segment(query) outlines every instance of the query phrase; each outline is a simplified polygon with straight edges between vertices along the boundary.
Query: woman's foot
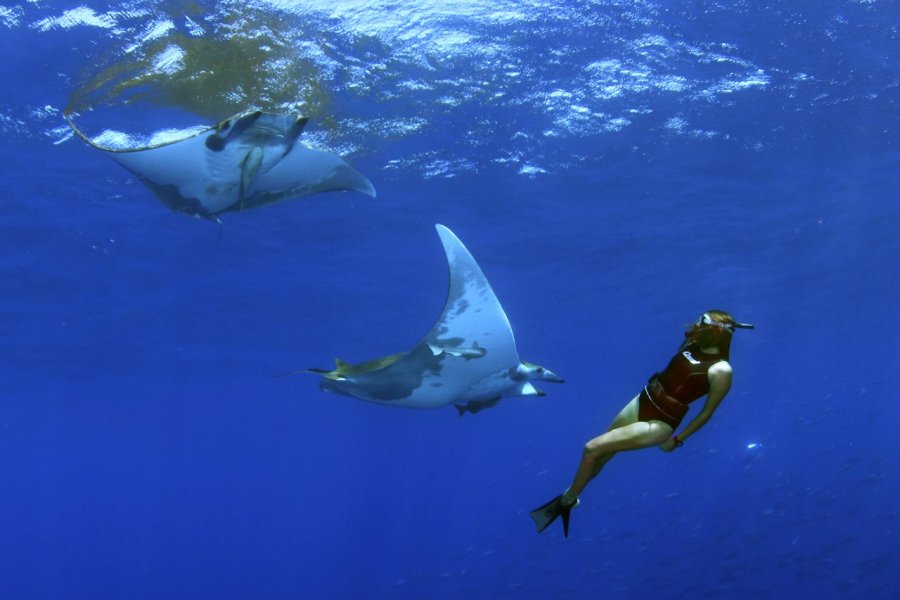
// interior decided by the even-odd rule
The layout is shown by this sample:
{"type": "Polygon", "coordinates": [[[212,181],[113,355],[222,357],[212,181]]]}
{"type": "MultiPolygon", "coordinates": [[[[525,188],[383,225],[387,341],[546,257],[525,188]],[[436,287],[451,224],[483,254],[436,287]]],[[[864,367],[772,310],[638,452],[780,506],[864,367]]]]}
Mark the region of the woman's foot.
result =
{"type": "Polygon", "coordinates": [[[561,495],[561,501],[562,505],[568,508],[571,508],[579,504],[580,502],[578,497],[571,494],[569,488],[561,495]]]}

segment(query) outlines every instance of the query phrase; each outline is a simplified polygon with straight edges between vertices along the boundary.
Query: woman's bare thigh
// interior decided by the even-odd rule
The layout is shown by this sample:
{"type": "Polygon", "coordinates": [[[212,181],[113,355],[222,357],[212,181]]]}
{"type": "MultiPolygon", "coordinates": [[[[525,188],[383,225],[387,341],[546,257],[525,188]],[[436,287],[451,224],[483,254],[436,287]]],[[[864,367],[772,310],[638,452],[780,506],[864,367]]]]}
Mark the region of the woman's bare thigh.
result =
{"type": "Polygon", "coordinates": [[[634,423],[638,421],[638,408],[639,396],[635,396],[632,400],[627,403],[615,418],[607,430],[609,431],[634,423]]]}

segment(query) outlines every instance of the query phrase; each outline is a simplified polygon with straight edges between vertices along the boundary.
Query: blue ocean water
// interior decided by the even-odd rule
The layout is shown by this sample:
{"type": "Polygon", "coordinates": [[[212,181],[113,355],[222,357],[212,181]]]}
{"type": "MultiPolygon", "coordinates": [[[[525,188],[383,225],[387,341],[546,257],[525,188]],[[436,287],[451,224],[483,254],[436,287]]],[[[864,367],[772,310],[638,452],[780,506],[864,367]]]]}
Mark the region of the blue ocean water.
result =
{"type": "Polygon", "coordinates": [[[758,597],[897,598],[899,466],[891,434],[900,414],[891,382],[898,367],[898,173],[900,9],[884,0],[772,2],[575,0],[251,2],[4,2],[0,7],[1,64],[0,356],[0,595],[4,598],[619,598],[758,597]],[[224,216],[222,226],[172,213],[127,172],[71,135],[62,114],[70,110],[91,136],[112,130],[140,139],[167,128],[209,124],[247,108],[297,108],[311,117],[303,140],[343,154],[374,182],[379,197],[334,192],[224,216]],[[544,364],[567,379],[540,398],[511,399],[476,415],[394,409],[321,393],[314,375],[271,379],[272,374],[345,360],[360,361],[408,349],[429,329],[446,295],[446,263],[433,224],[451,227],[477,258],[509,315],[522,358],[544,364]],[[618,456],[584,494],[567,540],[556,526],[538,536],[527,512],[565,489],[585,441],[599,433],[680,343],[683,327],[707,308],[723,308],[758,327],[734,336],[735,387],[708,426],[672,455],[650,449],[618,456]]]}

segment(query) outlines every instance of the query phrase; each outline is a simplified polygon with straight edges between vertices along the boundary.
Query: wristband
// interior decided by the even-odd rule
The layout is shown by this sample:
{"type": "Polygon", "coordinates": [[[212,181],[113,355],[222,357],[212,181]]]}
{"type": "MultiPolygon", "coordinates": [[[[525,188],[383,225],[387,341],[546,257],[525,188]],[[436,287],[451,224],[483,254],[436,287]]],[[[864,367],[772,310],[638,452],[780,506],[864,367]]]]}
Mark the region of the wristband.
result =
{"type": "Polygon", "coordinates": [[[678,448],[682,447],[685,443],[683,441],[679,439],[677,435],[674,435],[673,438],[675,447],[678,448]]]}

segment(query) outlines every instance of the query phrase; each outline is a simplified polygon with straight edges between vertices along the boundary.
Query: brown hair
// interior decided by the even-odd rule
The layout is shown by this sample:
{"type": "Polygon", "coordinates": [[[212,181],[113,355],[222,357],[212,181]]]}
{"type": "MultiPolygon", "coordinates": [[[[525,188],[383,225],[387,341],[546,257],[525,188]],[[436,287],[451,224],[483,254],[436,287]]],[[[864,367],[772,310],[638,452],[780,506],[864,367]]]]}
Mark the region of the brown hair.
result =
{"type": "Polygon", "coordinates": [[[718,347],[720,353],[727,357],[729,352],[733,329],[736,321],[732,315],[724,311],[718,310],[708,310],[697,320],[685,334],[687,345],[700,348],[718,347]]]}

